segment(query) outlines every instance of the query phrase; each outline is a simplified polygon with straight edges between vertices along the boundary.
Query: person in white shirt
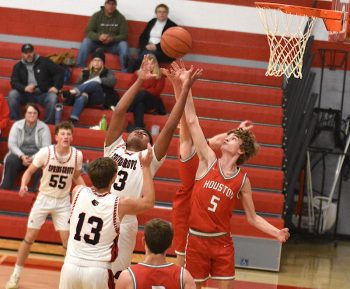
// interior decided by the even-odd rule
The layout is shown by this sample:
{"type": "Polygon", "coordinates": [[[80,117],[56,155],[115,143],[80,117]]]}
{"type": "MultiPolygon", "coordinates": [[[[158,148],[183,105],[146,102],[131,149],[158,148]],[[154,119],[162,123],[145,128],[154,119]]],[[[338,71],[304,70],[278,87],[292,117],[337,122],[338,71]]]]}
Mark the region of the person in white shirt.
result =
{"type": "MultiPolygon", "coordinates": [[[[104,156],[112,158],[118,165],[118,171],[117,178],[112,188],[112,192],[120,196],[139,197],[142,191],[143,181],[142,169],[138,157],[138,152],[143,151],[147,148],[148,143],[153,144],[152,137],[150,133],[144,128],[135,128],[124,141],[122,135],[127,110],[144,81],[156,77],[151,74],[152,61],[149,56],[145,56],[137,79],[119,101],[113,113],[112,118],[106,136],[105,143],[104,156]]],[[[150,165],[151,172],[153,177],[164,160],[169,145],[183,112],[188,92],[194,82],[201,74],[201,70],[194,70],[193,67],[185,73],[185,79],[183,83],[179,82],[181,94],[178,100],[172,110],[164,126],[152,147],[153,159],[150,165]]],[[[121,224],[121,229],[118,247],[120,248],[118,257],[112,268],[114,273],[124,270],[130,265],[133,251],[135,246],[138,223],[135,216],[126,216],[121,224]]]]}
{"type": "Polygon", "coordinates": [[[17,289],[24,263],[28,256],[32,245],[35,241],[38,234],[48,215],[51,214],[52,219],[55,229],[59,232],[64,249],[66,248],[69,234],[70,200],[70,190],[73,182],[77,185],[85,185],[84,181],[80,174],[83,158],[82,152],[71,146],[73,139],[73,125],[69,122],[65,122],[58,124],[55,128],[55,133],[56,145],[52,145],[41,149],[35,156],[32,162],[23,175],[19,195],[22,197],[28,193],[28,185],[33,174],[42,167],[42,176],[40,183],[39,192],[31,210],[28,220],[27,231],[18,251],[16,263],[14,270],[10,278],[5,287],[7,289],[17,289]]]}
{"type": "Polygon", "coordinates": [[[129,72],[133,72],[137,70],[140,66],[144,55],[149,54],[154,54],[157,59],[158,63],[169,63],[175,60],[164,53],[161,48],[160,43],[161,37],[164,32],[169,28],[177,26],[177,24],[168,18],[169,12],[169,7],[164,4],[158,4],[155,9],[155,18],[151,19],[146,25],[144,29],[139,38],[139,52],[138,57],[134,64],[129,68],[129,72]]]}
{"type": "Polygon", "coordinates": [[[111,193],[111,187],[114,183],[118,170],[118,166],[111,158],[107,157],[97,159],[90,164],[88,169],[88,173],[93,185],[92,187],[78,186],[74,188],[70,222],[70,235],[68,243],[67,253],[61,273],[59,289],[101,289],[114,288],[114,277],[111,270],[111,264],[116,258],[119,252],[117,246],[121,221],[126,214],[139,214],[153,207],[155,198],[154,187],[150,167],[153,156],[153,152],[149,143],[147,149],[143,152],[136,153],[142,168],[142,174],[144,181],[142,191],[142,197],[138,198],[119,197],[111,193]]]}

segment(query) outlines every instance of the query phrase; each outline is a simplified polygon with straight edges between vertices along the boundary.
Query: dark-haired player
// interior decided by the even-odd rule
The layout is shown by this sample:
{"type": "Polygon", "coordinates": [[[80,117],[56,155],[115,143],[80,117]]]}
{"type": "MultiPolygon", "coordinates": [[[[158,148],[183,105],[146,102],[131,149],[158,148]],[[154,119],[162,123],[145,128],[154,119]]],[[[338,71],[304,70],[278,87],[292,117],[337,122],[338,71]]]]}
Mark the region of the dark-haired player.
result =
{"type": "Polygon", "coordinates": [[[193,278],[187,270],[172,263],[166,262],[166,251],[171,245],[173,237],[173,232],[171,224],[161,219],[152,219],[146,223],[144,233],[145,259],[139,264],[130,266],[128,269],[123,271],[116,283],[116,288],[121,289],[146,289],[161,288],[184,289],[195,289],[195,284],[193,278]]]}
{"type": "MultiPolygon", "coordinates": [[[[124,142],[122,135],[125,120],[127,111],[140,87],[143,81],[154,77],[151,72],[152,62],[151,58],[146,55],[141,66],[141,70],[137,79],[120,100],[113,113],[106,137],[105,142],[104,156],[110,157],[117,162],[119,168],[117,178],[111,190],[119,196],[139,197],[141,193],[143,183],[142,170],[138,158],[138,152],[142,151],[144,153],[148,143],[152,143],[152,138],[149,132],[143,128],[139,128],[130,133],[124,142]]],[[[162,163],[174,132],[177,126],[183,112],[189,90],[194,82],[202,72],[193,68],[184,72],[184,81],[180,85],[181,95],[172,110],[164,126],[152,147],[153,159],[150,166],[153,177],[162,163]]],[[[135,216],[126,216],[121,225],[119,243],[120,253],[112,268],[114,273],[124,270],[130,265],[132,255],[135,245],[138,226],[137,220],[135,216]]]]}

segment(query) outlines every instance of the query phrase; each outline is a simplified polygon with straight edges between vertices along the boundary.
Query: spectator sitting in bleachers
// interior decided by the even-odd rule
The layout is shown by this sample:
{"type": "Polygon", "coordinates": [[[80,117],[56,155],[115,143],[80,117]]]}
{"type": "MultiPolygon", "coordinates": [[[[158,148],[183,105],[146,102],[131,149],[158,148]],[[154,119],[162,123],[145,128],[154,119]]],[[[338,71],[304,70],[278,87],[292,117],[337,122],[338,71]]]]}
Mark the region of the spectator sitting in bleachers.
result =
{"type": "Polygon", "coordinates": [[[30,102],[39,104],[45,106],[45,122],[49,124],[53,124],[55,115],[55,106],[57,102],[57,93],[63,87],[64,70],[58,65],[54,63],[46,57],[42,57],[35,53],[34,48],[31,44],[24,44],[21,49],[22,53],[22,59],[14,66],[11,77],[11,85],[12,89],[8,96],[8,102],[10,110],[10,115],[11,119],[17,120],[21,119],[21,106],[30,102]]]}
{"type": "Polygon", "coordinates": [[[0,94],[0,137],[2,133],[2,130],[6,128],[8,126],[9,120],[9,109],[6,101],[2,94],[0,94]]]}
{"type": "Polygon", "coordinates": [[[116,9],[117,1],[115,0],[106,0],[104,6],[101,6],[101,10],[93,14],[87,26],[85,33],[85,37],[80,48],[77,61],[77,66],[81,67],[85,67],[89,53],[101,47],[104,51],[119,55],[121,70],[125,72],[127,70],[128,48],[127,38],[128,36],[128,25],[124,16],[116,9]]]}
{"type": "MultiPolygon", "coordinates": [[[[25,115],[24,119],[15,122],[11,128],[8,139],[8,145],[9,151],[4,159],[4,169],[2,182],[0,187],[3,189],[14,189],[15,180],[19,172],[25,170],[32,162],[34,155],[42,148],[51,145],[51,136],[49,128],[45,123],[39,120],[40,112],[37,106],[32,103],[28,103],[25,107],[25,115]]],[[[41,174],[38,170],[33,177],[33,186],[32,190],[36,190],[41,174]]]]}
{"type": "MultiPolygon", "coordinates": [[[[129,112],[133,112],[134,118],[134,124],[129,124],[126,131],[130,132],[133,131],[136,127],[145,128],[144,119],[144,113],[149,112],[155,114],[165,115],[166,111],[163,103],[160,96],[164,88],[165,82],[165,78],[161,71],[158,63],[156,58],[153,54],[149,54],[150,58],[154,61],[152,63],[153,67],[152,72],[157,77],[144,81],[139,92],[136,95],[133,102],[130,106],[128,110],[129,112]]],[[[135,79],[132,80],[132,84],[134,82],[141,70],[138,70],[135,74],[135,79]]]]}
{"type": "Polygon", "coordinates": [[[169,63],[175,60],[175,59],[168,57],[162,50],[160,44],[161,36],[168,28],[173,27],[178,25],[168,18],[169,11],[169,7],[164,4],[158,4],[155,9],[156,18],[151,19],[147,24],[144,30],[141,34],[139,38],[139,48],[140,50],[136,61],[129,69],[130,73],[136,70],[140,67],[144,55],[151,53],[155,55],[159,63],[169,63]]]}
{"type": "Polygon", "coordinates": [[[118,96],[114,88],[116,81],[116,79],[113,72],[105,67],[105,56],[102,49],[99,49],[94,52],[93,57],[88,67],[82,70],[81,74],[77,82],[78,85],[71,90],[63,92],[63,97],[67,99],[67,103],[73,103],[73,108],[69,119],[74,123],[78,121],[85,106],[102,106],[108,109],[111,105],[115,106],[118,101],[118,96]]]}

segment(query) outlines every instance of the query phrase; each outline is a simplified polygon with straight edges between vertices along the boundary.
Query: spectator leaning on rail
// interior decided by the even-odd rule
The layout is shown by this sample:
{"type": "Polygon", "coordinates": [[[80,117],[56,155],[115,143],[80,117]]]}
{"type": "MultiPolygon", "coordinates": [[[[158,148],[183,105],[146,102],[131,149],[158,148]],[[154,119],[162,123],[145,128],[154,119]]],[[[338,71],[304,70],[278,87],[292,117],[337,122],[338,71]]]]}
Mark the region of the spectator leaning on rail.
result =
{"type": "MultiPolygon", "coordinates": [[[[8,140],[8,145],[9,151],[4,159],[4,169],[2,182],[0,187],[3,189],[14,189],[15,180],[19,172],[25,170],[31,164],[35,154],[42,148],[51,145],[51,135],[48,126],[43,122],[39,120],[40,111],[36,105],[32,103],[28,103],[25,107],[25,115],[24,119],[15,122],[11,128],[8,140]]],[[[38,170],[33,177],[33,188],[35,191],[41,175],[38,170]]]]}
{"type": "Polygon", "coordinates": [[[57,93],[63,87],[64,70],[60,66],[55,64],[50,60],[35,53],[33,45],[29,44],[24,44],[21,49],[22,53],[22,59],[14,66],[11,77],[11,85],[12,89],[8,96],[8,102],[10,110],[10,115],[11,119],[17,120],[21,119],[21,106],[30,102],[33,103],[38,103],[45,107],[45,123],[54,123],[55,110],[55,106],[57,102],[57,93]]]}
{"type": "Polygon", "coordinates": [[[101,6],[101,10],[92,15],[85,31],[85,37],[80,48],[77,61],[77,66],[81,67],[85,67],[86,61],[90,52],[94,51],[98,48],[102,48],[104,51],[119,55],[120,62],[122,71],[126,72],[128,53],[128,45],[127,41],[128,33],[128,25],[124,16],[116,9],[117,1],[115,0],[106,0],[104,6],[101,6]]]}

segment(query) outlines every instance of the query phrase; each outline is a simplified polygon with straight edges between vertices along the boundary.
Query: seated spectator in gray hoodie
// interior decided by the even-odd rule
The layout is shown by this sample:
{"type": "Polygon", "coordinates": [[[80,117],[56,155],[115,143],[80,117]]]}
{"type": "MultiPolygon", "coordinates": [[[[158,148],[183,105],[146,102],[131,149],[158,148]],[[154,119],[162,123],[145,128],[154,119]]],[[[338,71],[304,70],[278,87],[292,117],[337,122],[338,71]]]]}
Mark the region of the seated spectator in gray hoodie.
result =
{"type": "MultiPolygon", "coordinates": [[[[39,120],[40,112],[37,106],[32,103],[28,103],[25,107],[25,115],[24,119],[15,122],[11,128],[8,139],[8,145],[9,151],[4,159],[4,168],[2,181],[0,186],[1,188],[10,190],[14,189],[14,183],[19,173],[24,171],[31,163],[36,153],[42,148],[51,145],[51,134],[48,126],[43,122],[39,120]]],[[[36,190],[41,175],[40,170],[33,175],[33,186],[30,190],[36,190]]]]}

